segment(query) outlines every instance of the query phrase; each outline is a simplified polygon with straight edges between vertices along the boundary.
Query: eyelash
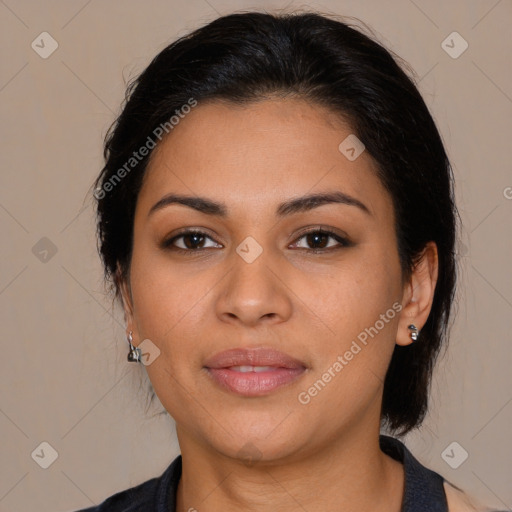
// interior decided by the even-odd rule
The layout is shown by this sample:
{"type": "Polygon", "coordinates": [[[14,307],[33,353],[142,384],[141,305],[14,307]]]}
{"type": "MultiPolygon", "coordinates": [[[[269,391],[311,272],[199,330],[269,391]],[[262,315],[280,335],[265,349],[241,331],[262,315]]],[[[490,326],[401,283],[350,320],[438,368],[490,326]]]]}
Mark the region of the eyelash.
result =
{"type": "MultiPolygon", "coordinates": [[[[320,234],[334,239],[341,244],[337,246],[317,249],[301,249],[314,254],[319,254],[341,249],[353,245],[347,238],[343,237],[338,234],[328,230],[317,227],[304,232],[297,238],[294,244],[305,237],[310,234],[320,234]]],[[[202,248],[192,249],[184,249],[173,245],[174,242],[179,239],[189,235],[201,235],[214,241],[208,234],[199,230],[189,229],[191,230],[185,230],[162,243],[162,248],[189,255],[211,248],[201,249],[202,248]]]]}

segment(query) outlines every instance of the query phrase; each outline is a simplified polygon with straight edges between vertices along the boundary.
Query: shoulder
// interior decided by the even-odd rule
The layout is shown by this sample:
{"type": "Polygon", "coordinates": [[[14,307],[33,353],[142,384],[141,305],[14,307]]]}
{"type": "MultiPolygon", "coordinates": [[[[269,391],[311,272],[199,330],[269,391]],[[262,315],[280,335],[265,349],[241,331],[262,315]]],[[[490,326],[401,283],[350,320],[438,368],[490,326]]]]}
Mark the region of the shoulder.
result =
{"type": "Polygon", "coordinates": [[[449,482],[445,480],[443,484],[447,500],[448,508],[448,512],[501,512],[499,511],[485,506],[480,503],[473,497],[466,493],[449,482]]]}
{"type": "Polygon", "coordinates": [[[119,492],[106,499],[98,505],[88,508],[81,509],[74,512],[138,512],[142,510],[147,511],[164,512],[168,510],[174,510],[175,506],[175,497],[179,480],[181,476],[181,455],[178,455],[170,464],[167,468],[159,477],[155,477],[138,485],[119,492]]]}
{"type": "Polygon", "coordinates": [[[403,464],[405,475],[405,484],[403,512],[412,512],[418,510],[423,510],[423,506],[428,506],[430,510],[454,512],[503,512],[484,505],[479,502],[472,496],[466,493],[437,473],[420,463],[409,450],[403,442],[390,436],[380,435],[380,448],[390,456],[403,464]]]}
{"type": "Polygon", "coordinates": [[[158,479],[154,478],[131,488],[121,491],[109,497],[97,505],[89,508],[81,509],[75,512],[134,512],[142,510],[152,510],[149,508],[154,502],[158,479]]]}

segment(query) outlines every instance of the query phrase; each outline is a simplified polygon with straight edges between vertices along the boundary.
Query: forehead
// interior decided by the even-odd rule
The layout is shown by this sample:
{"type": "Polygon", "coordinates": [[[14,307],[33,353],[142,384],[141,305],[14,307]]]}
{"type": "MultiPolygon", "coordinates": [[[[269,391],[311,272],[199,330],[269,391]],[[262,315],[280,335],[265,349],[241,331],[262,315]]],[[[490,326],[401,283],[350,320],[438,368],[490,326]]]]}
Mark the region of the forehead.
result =
{"type": "Polygon", "coordinates": [[[350,161],[339,148],[341,142],[353,134],[350,125],[338,115],[324,107],[296,98],[262,100],[242,106],[224,102],[202,102],[183,118],[155,149],[148,165],[137,208],[147,212],[156,201],[168,192],[179,192],[190,195],[206,196],[229,203],[234,210],[245,211],[250,208],[252,212],[270,207],[291,197],[326,190],[339,190],[365,201],[370,209],[389,206],[389,199],[375,172],[375,162],[365,150],[355,161],[350,161]]]}

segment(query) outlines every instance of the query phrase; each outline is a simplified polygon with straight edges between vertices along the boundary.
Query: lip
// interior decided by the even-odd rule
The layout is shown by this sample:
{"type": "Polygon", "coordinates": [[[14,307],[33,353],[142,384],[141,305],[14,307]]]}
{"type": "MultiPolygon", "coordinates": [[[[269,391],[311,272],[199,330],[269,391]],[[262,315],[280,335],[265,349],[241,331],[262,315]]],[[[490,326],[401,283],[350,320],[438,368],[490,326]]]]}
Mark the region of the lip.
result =
{"type": "Polygon", "coordinates": [[[227,350],[219,353],[208,359],[204,365],[208,373],[219,386],[242,396],[262,396],[270,393],[298,379],[306,370],[306,365],[300,361],[282,352],[268,348],[261,347],[257,348],[239,348],[227,350]],[[269,367],[259,369],[259,371],[241,371],[241,367],[269,367]]]}

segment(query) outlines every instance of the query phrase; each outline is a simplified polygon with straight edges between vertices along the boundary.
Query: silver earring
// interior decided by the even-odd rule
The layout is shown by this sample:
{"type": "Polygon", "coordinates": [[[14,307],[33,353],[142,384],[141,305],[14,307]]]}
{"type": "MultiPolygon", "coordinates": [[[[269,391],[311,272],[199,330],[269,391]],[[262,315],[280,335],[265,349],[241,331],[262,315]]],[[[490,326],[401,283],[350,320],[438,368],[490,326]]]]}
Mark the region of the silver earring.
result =
{"type": "Polygon", "coordinates": [[[130,350],[126,359],[130,362],[140,362],[141,360],[141,349],[132,345],[133,338],[132,335],[132,331],[130,331],[128,336],[127,339],[130,346],[130,350]]]}
{"type": "Polygon", "coordinates": [[[417,327],[413,324],[410,324],[408,327],[409,330],[411,330],[410,336],[413,341],[413,342],[417,340],[419,335],[419,331],[417,327]]]}

